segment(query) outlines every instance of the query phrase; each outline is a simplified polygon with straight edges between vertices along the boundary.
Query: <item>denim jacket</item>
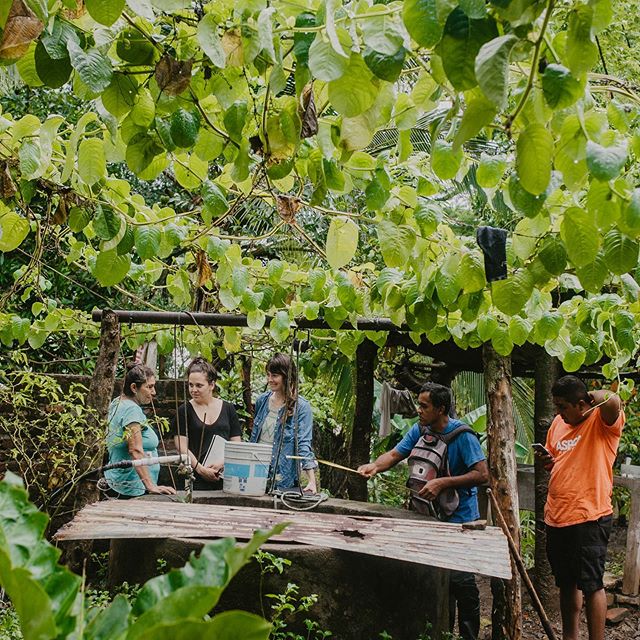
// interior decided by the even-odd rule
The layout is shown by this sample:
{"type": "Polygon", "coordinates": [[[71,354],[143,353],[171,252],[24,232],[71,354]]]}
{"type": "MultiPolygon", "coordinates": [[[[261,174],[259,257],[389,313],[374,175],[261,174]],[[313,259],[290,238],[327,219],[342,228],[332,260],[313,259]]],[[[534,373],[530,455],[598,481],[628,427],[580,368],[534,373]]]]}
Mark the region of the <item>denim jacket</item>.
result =
{"type": "MultiPolygon", "coordinates": [[[[284,434],[276,478],[276,488],[280,490],[290,489],[299,485],[296,475],[296,467],[297,461],[289,459],[285,456],[295,455],[294,430],[295,419],[297,418],[298,430],[298,455],[306,459],[301,461],[302,469],[313,469],[318,466],[312,448],[312,436],[313,420],[311,406],[307,400],[299,396],[293,416],[288,416],[284,425],[284,434]]],[[[269,412],[269,399],[273,392],[267,391],[258,397],[255,404],[255,414],[254,423],[250,439],[251,442],[258,442],[264,422],[269,412]]],[[[278,445],[280,441],[283,418],[285,407],[281,407],[279,411],[275,430],[271,464],[272,468],[275,464],[278,445]]]]}

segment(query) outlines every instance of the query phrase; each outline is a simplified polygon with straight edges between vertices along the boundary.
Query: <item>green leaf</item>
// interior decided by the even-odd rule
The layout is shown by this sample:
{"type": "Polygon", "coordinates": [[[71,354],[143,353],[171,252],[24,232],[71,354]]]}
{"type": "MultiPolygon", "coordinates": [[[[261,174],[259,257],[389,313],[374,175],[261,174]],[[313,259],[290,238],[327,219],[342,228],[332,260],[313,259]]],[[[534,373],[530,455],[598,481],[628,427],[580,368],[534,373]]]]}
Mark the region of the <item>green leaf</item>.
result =
{"type": "Polygon", "coordinates": [[[636,237],[640,234],[640,188],[635,188],[632,193],[630,200],[623,210],[620,222],[620,227],[623,232],[631,236],[636,237]]]}
{"type": "Polygon", "coordinates": [[[371,72],[360,55],[356,53],[352,53],[347,67],[341,77],[329,82],[329,99],[334,109],[339,113],[349,117],[354,117],[364,112],[372,106],[378,94],[377,82],[373,77],[371,72]]]}
{"type": "Polygon", "coordinates": [[[78,173],[81,178],[86,184],[91,185],[106,177],[107,171],[104,149],[104,142],[97,138],[89,138],[82,141],[79,146],[78,151],[78,173]]]}
{"type": "Polygon", "coordinates": [[[485,315],[478,318],[476,329],[478,335],[483,342],[485,342],[491,339],[498,327],[498,321],[492,315],[485,315]]]}
{"type": "Polygon", "coordinates": [[[586,358],[586,351],[582,346],[576,345],[571,345],[562,358],[562,364],[565,371],[570,372],[577,371],[583,365],[586,358]]]}
{"type": "Polygon", "coordinates": [[[456,133],[453,143],[453,149],[457,150],[463,143],[477,135],[484,127],[492,122],[497,112],[496,107],[482,95],[475,94],[469,100],[463,114],[460,125],[456,133]]]}
{"type": "Polygon", "coordinates": [[[50,56],[42,41],[35,46],[34,59],[35,69],[38,76],[46,86],[53,88],[57,88],[61,87],[69,80],[72,69],[70,58],[66,55],[65,57],[55,59],[50,56]]]}
{"type": "Polygon", "coordinates": [[[553,340],[558,337],[563,324],[563,318],[559,313],[546,311],[536,323],[535,328],[537,340],[542,343],[546,342],[548,340],[553,340]]]}
{"type": "Polygon", "coordinates": [[[195,144],[200,125],[200,115],[198,111],[179,108],[172,114],[171,119],[170,134],[172,140],[177,147],[186,148],[190,148],[195,144]]]}
{"type": "Polygon", "coordinates": [[[29,233],[30,227],[28,220],[24,218],[14,211],[6,209],[4,205],[0,205],[0,251],[5,252],[10,252],[17,248],[22,243],[29,233]]]}
{"type": "Polygon", "coordinates": [[[68,222],[69,229],[75,233],[82,231],[88,224],[90,220],[90,217],[86,209],[78,207],[74,207],[69,211],[68,222]]]}
{"type": "Polygon", "coordinates": [[[87,626],[85,635],[93,640],[111,640],[120,636],[125,633],[129,625],[128,617],[131,609],[131,607],[126,597],[122,594],[118,594],[106,608],[101,610],[91,621],[87,626]]]}
{"type": "Polygon", "coordinates": [[[498,108],[503,109],[506,103],[509,74],[509,60],[511,52],[519,40],[514,34],[508,34],[494,39],[482,45],[475,59],[475,75],[481,89],[487,98],[498,108]]]}
{"type": "Polygon", "coordinates": [[[218,24],[215,16],[211,14],[206,14],[198,24],[197,33],[197,39],[201,48],[215,66],[222,69],[226,66],[226,55],[222,46],[222,42],[218,34],[218,24]]]}
{"type": "Polygon", "coordinates": [[[414,230],[410,227],[403,225],[397,225],[389,220],[384,219],[377,224],[377,234],[380,245],[381,252],[385,263],[388,267],[404,267],[410,256],[416,240],[416,235],[414,230]]]}
{"type": "MultiPolygon", "coordinates": [[[[310,47],[316,36],[315,32],[306,32],[296,31],[293,38],[293,53],[298,64],[303,65],[308,65],[310,47]]],[[[295,27],[316,27],[316,17],[314,13],[304,12],[296,16],[295,27]]]]}
{"type": "Polygon", "coordinates": [[[100,285],[106,287],[112,286],[122,281],[128,274],[131,264],[130,255],[118,255],[117,251],[115,250],[103,251],[98,254],[93,272],[100,285]]]}
{"type": "Polygon", "coordinates": [[[569,13],[568,20],[568,28],[566,41],[565,58],[567,65],[573,74],[579,78],[592,68],[598,59],[598,50],[592,35],[593,8],[585,4],[575,4],[569,13]]]}
{"type": "Polygon", "coordinates": [[[93,91],[99,93],[105,90],[110,84],[112,80],[113,72],[110,60],[103,52],[96,48],[90,49],[85,52],[80,47],[74,40],[68,40],[68,47],[71,63],[73,67],[77,72],[81,80],[93,91]]]}
{"type": "Polygon", "coordinates": [[[269,331],[273,339],[278,343],[283,342],[288,336],[290,332],[290,321],[289,314],[285,311],[282,310],[277,312],[270,322],[269,331]]]}
{"type": "Polygon", "coordinates": [[[508,188],[509,198],[514,209],[520,213],[532,218],[538,215],[542,209],[546,198],[546,192],[536,196],[528,192],[522,185],[514,172],[509,179],[508,188]]]}
{"type": "Polygon", "coordinates": [[[87,10],[93,19],[98,23],[110,26],[116,22],[122,13],[125,5],[125,0],[85,0],[85,5],[87,10]]]}
{"type": "Polygon", "coordinates": [[[543,242],[538,255],[545,269],[552,275],[557,276],[563,273],[567,264],[567,253],[563,244],[557,237],[549,236],[543,242]]]}
{"type": "Polygon", "coordinates": [[[520,346],[526,342],[532,329],[531,323],[526,319],[519,316],[513,316],[509,322],[509,336],[514,344],[520,346]]]}
{"type": "Polygon", "coordinates": [[[238,100],[233,103],[225,112],[223,120],[226,129],[230,137],[237,142],[241,142],[242,134],[247,118],[248,109],[246,100],[238,100]]]}
{"type": "Polygon", "coordinates": [[[565,211],[560,230],[562,239],[570,260],[577,267],[582,267],[594,261],[600,247],[600,235],[592,214],[576,207],[571,207],[565,211]]]}
{"type": "Polygon", "coordinates": [[[420,198],[414,210],[414,218],[419,228],[420,234],[423,238],[428,238],[436,231],[441,214],[436,205],[420,198]]]}
{"type": "Polygon", "coordinates": [[[436,291],[441,304],[445,307],[450,307],[457,299],[462,287],[458,268],[460,264],[460,254],[451,253],[445,260],[442,267],[438,270],[435,276],[436,291]]]}
{"type": "Polygon", "coordinates": [[[471,293],[483,290],[486,285],[486,281],[483,258],[477,253],[468,252],[463,255],[459,269],[459,277],[464,293],[471,293]]]}
{"type": "Polygon", "coordinates": [[[216,218],[224,214],[229,208],[228,202],[225,193],[219,185],[206,179],[203,183],[201,192],[203,200],[203,205],[202,212],[203,218],[208,225],[214,217],[216,218]]]}
{"type": "Polygon", "coordinates": [[[406,27],[408,32],[418,45],[429,48],[435,46],[441,39],[443,32],[443,28],[438,18],[437,7],[437,0],[404,0],[403,5],[402,18],[406,27]]]}
{"type": "Polygon", "coordinates": [[[358,238],[359,230],[358,225],[348,218],[334,217],[331,221],[327,237],[326,248],[327,261],[333,269],[339,269],[347,265],[354,258],[358,244],[358,238]]]}
{"type": "Polygon", "coordinates": [[[390,56],[396,54],[403,44],[404,36],[401,26],[397,19],[397,16],[388,12],[388,8],[384,5],[374,5],[363,15],[360,23],[363,35],[363,39],[366,46],[380,53],[390,56]],[[382,15],[375,15],[380,12],[382,15]]]}
{"type": "Polygon", "coordinates": [[[453,179],[457,174],[463,159],[463,153],[461,148],[454,149],[452,145],[443,140],[437,140],[432,144],[431,157],[431,166],[435,174],[443,180],[453,179]]]}
{"type": "Polygon", "coordinates": [[[127,164],[132,171],[139,175],[151,164],[155,157],[164,152],[164,150],[153,137],[145,133],[137,133],[130,141],[127,147],[125,157],[127,164]]]}
{"type": "Polygon", "coordinates": [[[532,123],[518,137],[516,152],[516,166],[518,177],[523,188],[536,197],[545,191],[550,181],[554,144],[552,135],[543,124],[532,123]]]}
{"type": "Polygon", "coordinates": [[[349,65],[349,57],[339,54],[323,36],[322,33],[318,33],[315,39],[309,49],[309,68],[313,76],[318,79],[327,82],[336,80],[342,76],[346,71],[349,65]]]}
{"type": "Polygon", "coordinates": [[[617,177],[625,164],[628,152],[626,139],[614,146],[610,146],[606,147],[589,140],[586,146],[586,160],[589,171],[594,178],[603,181],[607,181],[617,177]]]}
{"type": "Polygon", "coordinates": [[[494,304],[499,310],[508,315],[515,315],[521,311],[526,303],[529,299],[533,290],[533,279],[527,270],[519,270],[504,280],[493,282],[491,286],[492,292],[492,297],[494,304]]]}
{"type": "Polygon", "coordinates": [[[542,85],[544,98],[549,106],[554,109],[564,109],[574,104],[583,95],[583,86],[571,73],[567,68],[559,64],[548,64],[542,76],[542,85]]]}
{"type": "Polygon", "coordinates": [[[639,247],[637,242],[633,240],[616,229],[613,229],[605,235],[603,245],[605,262],[608,268],[613,274],[620,275],[624,273],[630,272],[636,268],[638,264],[639,247]]]}
{"type": "Polygon", "coordinates": [[[496,329],[491,339],[492,346],[499,355],[508,356],[512,351],[514,345],[507,327],[500,325],[496,329]]]}
{"type": "Polygon", "coordinates": [[[365,63],[375,76],[381,79],[391,83],[395,82],[399,77],[403,67],[407,51],[402,47],[394,55],[386,55],[372,49],[366,48],[363,55],[365,63]]]}
{"type": "Polygon", "coordinates": [[[482,152],[476,171],[476,180],[481,188],[493,188],[497,186],[505,172],[506,166],[506,162],[503,156],[492,156],[482,152]]]}
{"type": "Polygon", "coordinates": [[[471,19],[458,7],[448,16],[439,50],[444,70],[447,77],[455,89],[462,91],[475,87],[477,83],[475,72],[475,60],[483,44],[499,36],[494,19],[475,20],[471,19]]]}
{"type": "Polygon", "coordinates": [[[598,254],[594,261],[580,267],[576,268],[576,274],[583,288],[590,293],[600,293],[603,287],[605,281],[609,275],[609,271],[602,255],[598,254]]]}
{"type": "Polygon", "coordinates": [[[138,89],[138,85],[131,76],[116,72],[113,75],[109,85],[102,94],[101,99],[107,111],[118,118],[124,116],[133,108],[138,89]]]}
{"type": "Polygon", "coordinates": [[[159,227],[151,225],[136,226],[134,232],[134,239],[136,250],[142,261],[157,257],[160,250],[161,236],[161,231],[159,227]]]}
{"type": "Polygon", "coordinates": [[[152,64],[156,55],[156,50],[153,44],[136,28],[127,28],[120,32],[116,46],[117,55],[124,61],[137,65],[147,65],[152,64]]]}

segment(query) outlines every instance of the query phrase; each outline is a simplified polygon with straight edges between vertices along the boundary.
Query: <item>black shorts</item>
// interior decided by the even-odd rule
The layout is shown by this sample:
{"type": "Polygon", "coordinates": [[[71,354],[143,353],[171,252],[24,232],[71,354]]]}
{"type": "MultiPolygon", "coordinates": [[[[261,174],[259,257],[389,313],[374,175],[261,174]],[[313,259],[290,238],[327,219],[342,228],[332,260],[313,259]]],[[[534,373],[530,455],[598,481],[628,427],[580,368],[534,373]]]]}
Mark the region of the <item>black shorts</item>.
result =
{"type": "Polygon", "coordinates": [[[546,526],[546,542],[548,558],[558,587],[577,585],[578,589],[586,593],[590,593],[603,589],[603,578],[607,548],[612,525],[612,515],[606,515],[597,520],[564,527],[546,526]]]}

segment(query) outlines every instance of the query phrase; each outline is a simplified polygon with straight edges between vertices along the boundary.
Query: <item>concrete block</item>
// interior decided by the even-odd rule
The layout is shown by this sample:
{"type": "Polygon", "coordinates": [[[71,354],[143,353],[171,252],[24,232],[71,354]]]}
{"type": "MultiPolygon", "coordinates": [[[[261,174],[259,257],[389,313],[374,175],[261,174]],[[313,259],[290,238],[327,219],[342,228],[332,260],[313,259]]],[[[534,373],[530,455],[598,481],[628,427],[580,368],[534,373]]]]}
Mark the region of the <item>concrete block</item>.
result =
{"type": "Polygon", "coordinates": [[[628,609],[624,608],[613,608],[607,610],[606,619],[606,623],[612,625],[618,624],[624,620],[628,614],[628,609]]]}
{"type": "Polygon", "coordinates": [[[631,596],[622,594],[616,594],[616,602],[620,604],[630,605],[636,607],[640,607],[640,595],[631,596]]]}

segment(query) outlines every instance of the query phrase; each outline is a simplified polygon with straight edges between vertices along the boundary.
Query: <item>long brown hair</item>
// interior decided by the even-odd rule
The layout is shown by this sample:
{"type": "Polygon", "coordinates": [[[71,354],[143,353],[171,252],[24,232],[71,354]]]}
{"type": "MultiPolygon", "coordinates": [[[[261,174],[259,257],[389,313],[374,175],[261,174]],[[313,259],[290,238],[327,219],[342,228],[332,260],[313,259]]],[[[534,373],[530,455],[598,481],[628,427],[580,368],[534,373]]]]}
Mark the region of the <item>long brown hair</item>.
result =
{"type": "Polygon", "coordinates": [[[266,365],[266,371],[274,375],[282,375],[284,383],[284,390],[288,415],[292,415],[297,401],[298,385],[298,380],[297,369],[295,363],[291,357],[282,353],[275,353],[269,360],[266,365]]]}

